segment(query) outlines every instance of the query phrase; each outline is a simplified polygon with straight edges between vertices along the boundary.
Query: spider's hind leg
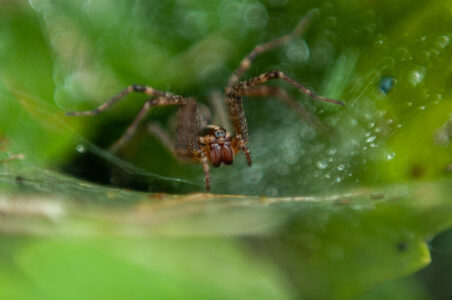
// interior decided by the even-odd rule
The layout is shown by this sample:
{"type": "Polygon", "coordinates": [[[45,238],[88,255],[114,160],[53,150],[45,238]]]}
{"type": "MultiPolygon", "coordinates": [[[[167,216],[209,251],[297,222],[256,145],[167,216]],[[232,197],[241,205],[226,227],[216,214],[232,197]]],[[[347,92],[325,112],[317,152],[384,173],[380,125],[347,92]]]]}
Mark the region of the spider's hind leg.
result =
{"type": "Polygon", "coordinates": [[[129,86],[99,106],[94,109],[86,111],[67,112],[66,116],[90,116],[97,115],[102,112],[109,109],[109,108],[129,94],[133,92],[137,92],[156,97],[147,100],[136,117],[123,136],[109,148],[111,152],[116,152],[125,144],[129,141],[136,131],[140,123],[152,106],[169,105],[181,105],[185,100],[183,97],[164,91],[157,90],[149,86],[136,84],[134,84],[129,86]]]}

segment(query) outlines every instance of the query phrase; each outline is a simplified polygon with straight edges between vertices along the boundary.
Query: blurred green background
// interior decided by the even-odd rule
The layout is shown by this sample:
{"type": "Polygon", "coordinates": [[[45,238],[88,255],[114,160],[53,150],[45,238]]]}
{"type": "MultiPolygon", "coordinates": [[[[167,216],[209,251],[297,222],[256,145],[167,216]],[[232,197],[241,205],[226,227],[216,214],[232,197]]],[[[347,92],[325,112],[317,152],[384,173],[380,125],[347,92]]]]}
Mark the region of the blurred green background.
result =
{"type": "Polygon", "coordinates": [[[452,65],[451,1],[359,1],[215,0],[143,1],[32,1],[0,1],[0,189],[0,299],[166,299],[170,298],[281,299],[451,299],[452,240],[451,159],[452,65]],[[97,117],[66,118],[64,112],[94,108],[129,84],[138,83],[186,96],[193,96],[208,106],[211,92],[222,92],[230,74],[254,46],[290,32],[301,18],[313,8],[319,11],[305,35],[282,47],[258,57],[244,79],[277,68],[321,95],[345,101],[344,107],[312,101],[281,81],[269,84],[283,87],[331,130],[323,134],[276,99],[245,99],[244,105],[249,127],[253,167],[247,167],[243,155],[238,155],[233,166],[212,169],[212,195],[191,193],[204,191],[202,167],[178,161],[146,127],[154,122],[174,133],[175,107],[153,108],[133,140],[116,155],[108,154],[107,148],[121,136],[147,98],[135,93],[97,117]]]}

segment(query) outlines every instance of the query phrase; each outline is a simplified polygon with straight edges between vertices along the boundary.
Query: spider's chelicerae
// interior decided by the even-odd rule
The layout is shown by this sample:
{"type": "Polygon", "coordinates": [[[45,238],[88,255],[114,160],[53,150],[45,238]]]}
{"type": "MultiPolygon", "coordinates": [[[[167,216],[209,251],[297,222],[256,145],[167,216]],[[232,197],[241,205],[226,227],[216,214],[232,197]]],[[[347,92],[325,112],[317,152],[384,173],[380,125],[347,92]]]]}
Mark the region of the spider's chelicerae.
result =
{"type": "Polygon", "coordinates": [[[251,155],[248,146],[248,135],[247,124],[242,104],[243,96],[262,97],[272,96],[279,99],[291,107],[303,117],[321,127],[323,126],[316,118],[306,112],[304,108],[283,89],[278,87],[260,85],[270,80],[281,79],[285,81],[313,99],[343,105],[341,101],[319,96],[310,90],[280,71],[270,71],[244,81],[239,81],[243,74],[250,66],[253,60],[260,54],[292,41],[303,33],[317,11],[313,10],[308,13],[298,24],[292,32],[279,38],[261,45],[257,45],[241,62],[239,66],[229,79],[225,92],[225,100],[230,120],[234,129],[233,136],[223,127],[216,125],[210,125],[209,119],[204,112],[204,107],[198,104],[194,98],[177,95],[169,92],[157,90],[149,86],[135,84],[128,87],[100,106],[90,111],[68,112],[68,116],[79,116],[96,115],[110,107],[131,92],[137,92],[152,96],[145,103],[133,122],[122,137],[112,146],[111,150],[116,151],[126,143],[134,134],[140,122],[151,108],[155,106],[172,105],[179,105],[177,124],[177,140],[175,144],[169,146],[178,158],[185,160],[189,160],[201,163],[204,173],[206,190],[210,190],[210,183],[209,162],[216,168],[223,164],[228,165],[233,163],[234,155],[241,151],[245,154],[249,167],[252,163],[251,155]]]}

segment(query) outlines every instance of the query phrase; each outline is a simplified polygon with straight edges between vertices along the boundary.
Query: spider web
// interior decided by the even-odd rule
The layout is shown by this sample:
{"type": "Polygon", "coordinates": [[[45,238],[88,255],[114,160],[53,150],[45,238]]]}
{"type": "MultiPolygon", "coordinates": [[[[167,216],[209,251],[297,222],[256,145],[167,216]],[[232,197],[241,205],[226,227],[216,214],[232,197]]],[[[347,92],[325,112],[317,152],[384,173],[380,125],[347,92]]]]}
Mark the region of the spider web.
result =
{"type": "MultiPolygon", "coordinates": [[[[441,103],[445,92],[443,78],[448,78],[438,62],[447,61],[450,36],[449,32],[417,32],[409,37],[403,36],[403,27],[388,31],[390,24],[382,25],[379,18],[366,16],[355,19],[355,26],[337,20],[346,19],[349,12],[325,5],[320,8],[322,15],[312,26],[307,37],[259,58],[244,78],[250,77],[271,69],[279,69],[324,96],[343,100],[347,105],[341,108],[325,103],[315,103],[282,83],[275,84],[288,88],[292,96],[331,129],[328,133],[320,133],[275,99],[244,99],[244,105],[249,127],[253,166],[248,168],[241,153],[231,167],[211,168],[213,192],[278,196],[338,191],[349,186],[372,184],[406,176],[399,173],[392,175],[392,163],[407,146],[388,145],[387,140],[403,131],[404,126],[412,128],[411,120],[433,114],[435,105],[441,103]],[[386,77],[394,86],[390,84],[379,85],[386,77]],[[355,32],[357,23],[361,29],[355,32]],[[426,61],[425,55],[433,57],[426,61]]],[[[51,61],[54,89],[51,96],[34,97],[35,106],[27,108],[35,113],[41,107],[50,106],[50,115],[42,117],[46,127],[63,132],[71,141],[72,157],[92,154],[129,177],[125,182],[132,182],[142,177],[150,182],[148,190],[182,192],[203,189],[203,176],[200,166],[179,163],[158,146],[156,140],[145,133],[139,136],[123,159],[110,154],[102,148],[121,135],[144,101],[137,96],[129,97],[111,111],[103,113],[102,121],[88,120],[69,121],[61,118],[60,123],[50,122],[56,106],[60,112],[94,107],[130,83],[147,83],[157,88],[185,95],[193,95],[202,100],[211,89],[221,89],[231,72],[230,62],[239,61],[255,44],[291,31],[288,21],[294,24],[310,7],[298,7],[297,18],[280,20],[267,6],[257,2],[230,1],[204,8],[176,6],[170,29],[158,25],[165,20],[157,11],[165,10],[165,4],[156,4],[152,9],[134,10],[132,19],[126,8],[113,7],[104,1],[94,2],[86,1],[80,6],[69,1],[56,4],[46,1],[30,1],[32,7],[42,19],[42,31],[53,56],[51,61]],[[108,142],[85,138],[95,126],[103,126],[98,136],[108,136],[108,142]],[[198,8],[196,18],[179,19],[185,13],[189,15],[198,8]],[[165,36],[172,37],[174,48],[163,40],[165,36]],[[243,39],[244,46],[236,45],[236,41],[243,39]],[[163,159],[168,166],[159,167],[163,159]],[[264,25],[269,30],[260,30],[264,25]]],[[[164,122],[167,116],[153,111],[147,121],[164,122]]],[[[408,166],[416,174],[429,167],[424,165],[420,168],[408,166]]],[[[8,84],[8,90],[21,90],[8,84]]],[[[145,4],[133,1],[137,8],[145,4]]]]}

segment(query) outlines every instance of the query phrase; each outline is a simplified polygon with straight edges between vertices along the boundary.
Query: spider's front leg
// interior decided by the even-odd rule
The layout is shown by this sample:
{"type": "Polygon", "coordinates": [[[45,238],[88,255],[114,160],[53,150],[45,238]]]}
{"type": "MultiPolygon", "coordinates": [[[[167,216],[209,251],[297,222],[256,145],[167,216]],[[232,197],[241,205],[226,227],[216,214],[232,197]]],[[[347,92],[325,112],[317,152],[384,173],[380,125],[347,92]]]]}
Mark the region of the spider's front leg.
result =
{"type": "MultiPolygon", "coordinates": [[[[288,43],[302,35],[314,17],[319,11],[315,9],[308,12],[306,16],[302,18],[292,32],[269,42],[255,46],[253,50],[241,61],[239,66],[234,72],[229,79],[227,88],[226,89],[225,98],[230,118],[236,133],[235,137],[238,150],[243,151],[247,159],[248,165],[251,166],[252,162],[250,152],[247,145],[248,139],[248,133],[246,120],[243,109],[242,102],[242,98],[245,94],[245,89],[254,85],[264,82],[268,79],[259,82],[251,81],[239,82],[240,79],[256,58],[263,53],[288,43]]],[[[288,98],[280,93],[278,94],[287,99],[288,98]]],[[[303,88],[305,93],[310,90],[303,88]]]]}
{"type": "Polygon", "coordinates": [[[282,72],[278,71],[271,71],[238,83],[235,86],[226,88],[226,102],[229,110],[229,114],[236,132],[236,137],[239,149],[245,153],[249,165],[251,165],[251,158],[249,150],[247,146],[248,136],[247,124],[242,103],[242,96],[256,94],[262,94],[263,91],[256,90],[256,86],[274,79],[282,79],[298,89],[300,91],[315,100],[332,103],[339,105],[345,105],[342,101],[316,95],[313,91],[300,84],[282,72]]]}
{"type": "Polygon", "coordinates": [[[252,162],[251,155],[247,145],[248,141],[248,134],[247,123],[244,112],[242,102],[242,95],[235,92],[230,88],[226,88],[226,102],[228,109],[229,115],[233,126],[235,130],[235,146],[239,150],[243,151],[246,157],[248,165],[251,166],[252,162]]]}
{"type": "Polygon", "coordinates": [[[301,103],[297,101],[289,95],[285,89],[279,87],[262,85],[250,88],[244,90],[244,96],[259,97],[272,97],[282,102],[291,109],[295,112],[303,119],[312,125],[320,131],[325,132],[331,129],[331,128],[325,125],[317,118],[312,114],[305,109],[301,103]]]}
{"type": "Polygon", "coordinates": [[[88,111],[67,112],[66,116],[94,116],[108,109],[129,94],[133,92],[141,93],[155,97],[147,100],[132,123],[127,129],[124,135],[110,147],[110,151],[114,153],[116,152],[131,139],[138,128],[138,126],[151,108],[155,106],[176,105],[181,105],[185,103],[185,99],[181,96],[173,94],[169,92],[157,90],[149,86],[135,84],[129,86],[96,108],[88,111]]]}

